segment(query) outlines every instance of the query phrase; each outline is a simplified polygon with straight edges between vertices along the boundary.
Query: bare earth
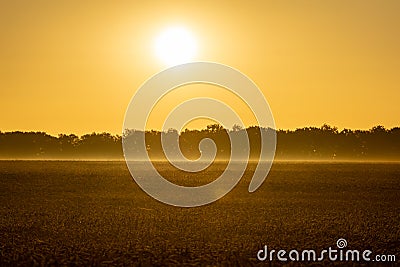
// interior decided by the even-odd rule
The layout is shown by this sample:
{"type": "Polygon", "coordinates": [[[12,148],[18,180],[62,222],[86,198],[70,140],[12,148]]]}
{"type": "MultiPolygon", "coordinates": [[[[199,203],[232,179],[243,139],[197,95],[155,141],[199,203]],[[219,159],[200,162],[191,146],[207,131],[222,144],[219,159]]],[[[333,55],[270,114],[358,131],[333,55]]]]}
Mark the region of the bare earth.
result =
{"type": "MultiPolygon", "coordinates": [[[[372,250],[374,254],[394,254],[399,263],[400,254],[400,163],[275,163],[265,183],[254,193],[248,193],[247,189],[254,165],[249,166],[245,176],[234,190],[215,203],[197,208],[177,208],[160,203],[145,194],[132,179],[124,162],[14,161],[0,161],[0,265],[156,265],[255,265],[272,263],[257,261],[256,253],[265,245],[272,249],[314,249],[318,251],[328,247],[336,247],[336,242],[340,237],[347,240],[349,249],[372,250]]],[[[199,185],[208,182],[222,171],[223,165],[214,166],[206,173],[192,177],[159,163],[160,172],[167,173],[170,179],[179,184],[199,185]]],[[[280,263],[275,260],[272,265],[280,263]]]]}

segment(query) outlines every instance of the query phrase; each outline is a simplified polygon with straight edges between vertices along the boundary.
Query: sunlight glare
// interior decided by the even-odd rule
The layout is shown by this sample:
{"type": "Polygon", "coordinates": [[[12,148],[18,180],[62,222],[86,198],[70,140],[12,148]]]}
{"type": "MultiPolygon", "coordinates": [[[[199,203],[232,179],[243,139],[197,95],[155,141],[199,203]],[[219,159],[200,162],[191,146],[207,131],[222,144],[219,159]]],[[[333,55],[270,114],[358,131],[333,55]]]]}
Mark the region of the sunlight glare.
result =
{"type": "Polygon", "coordinates": [[[190,62],[195,55],[197,48],[195,39],[191,33],[184,28],[180,27],[173,27],[167,29],[158,36],[155,42],[155,51],[157,58],[161,60],[165,65],[172,66],[190,62]]]}

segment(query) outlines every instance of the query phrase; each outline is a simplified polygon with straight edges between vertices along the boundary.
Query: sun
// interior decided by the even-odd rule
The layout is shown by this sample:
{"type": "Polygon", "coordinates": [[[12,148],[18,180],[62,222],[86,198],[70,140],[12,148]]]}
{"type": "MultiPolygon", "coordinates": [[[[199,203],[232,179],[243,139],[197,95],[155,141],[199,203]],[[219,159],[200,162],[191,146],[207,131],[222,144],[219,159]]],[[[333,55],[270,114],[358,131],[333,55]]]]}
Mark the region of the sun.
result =
{"type": "Polygon", "coordinates": [[[197,46],[196,41],[193,35],[186,29],[182,27],[172,27],[165,30],[156,38],[155,43],[155,56],[168,66],[172,66],[190,62],[192,61],[197,51],[197,46]]]}

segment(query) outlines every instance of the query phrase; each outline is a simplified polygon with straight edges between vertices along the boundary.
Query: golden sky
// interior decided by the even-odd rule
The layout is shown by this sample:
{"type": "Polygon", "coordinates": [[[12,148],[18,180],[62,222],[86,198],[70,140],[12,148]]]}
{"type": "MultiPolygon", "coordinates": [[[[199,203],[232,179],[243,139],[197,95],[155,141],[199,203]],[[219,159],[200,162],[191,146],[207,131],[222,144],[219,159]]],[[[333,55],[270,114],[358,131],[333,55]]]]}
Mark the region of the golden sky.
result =
{"type": "MultiPolygon", "coordinates": [[[[400,1],[253,1],[249,4],[244,1],[160,1],[42,1],[0,0],[0,131],[45,131],[51,134],[101,132],[120,133],[126,108],[138,87],[150,77],[166,67],[154,54],[154,39],[166,28],[176,25],[184,26],[196,37],[198,50],[195,60],[219,62],[236,68],[251,78],[263,92],[274,114],[276,126],[281,129],[290,129],[307,126],[320,126],[325,123],[344,128],[366,129],[379,124],[389,128],[400,125],[400,1]]],[[[187,96],[207,93],[210,88],[204,89],[188,86],[187,96]]],[[[237,101],[220,91],[218,97],[231,103],[237,101]]],[[[149,127],[157,128],[160,123],[156,117],[149,127]]],[[[171,109],[175,100],[163,100],[171,109]]],[[[244,120],[252,123],[248,113],[244,112],[244,120]]],[[[167,113],[161,106],[159,114],[167,113]]]]}

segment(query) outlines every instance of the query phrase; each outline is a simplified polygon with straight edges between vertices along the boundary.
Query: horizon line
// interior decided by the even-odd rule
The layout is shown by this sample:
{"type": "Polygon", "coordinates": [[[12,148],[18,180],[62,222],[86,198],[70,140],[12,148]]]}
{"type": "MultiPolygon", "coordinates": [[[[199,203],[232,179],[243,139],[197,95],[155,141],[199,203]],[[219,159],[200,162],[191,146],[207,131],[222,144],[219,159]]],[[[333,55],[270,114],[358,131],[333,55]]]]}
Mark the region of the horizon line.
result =
{"type": "MultiPolygon", "coordinates": [[[[339,129],[338,127],[327,124],[324,124],[319,127],[315,126],[308,126],[300,127],[292,129],[274,129],[272,127],[256,126],[254,125],[243,128],[240,129],[243,130],[251,128],[272,129],[277,132],[282,131],[291,132],[295,132],[296,130],[313,129],[321,129],[325,126],[327,129],[331,129],[339,132],[339,133],[345,130],[349,130],[353,132],[360,131],[370,131],[376,128],[380,128],[382,129],[389,130],[400,129],[400,125],[389,128],[379,124],[372,127],[368,129],[361,129],[343,128],[339,129]]],[[[43,133],[51,136],[66,135],[71,135],[82,136],[92,134],[105,134],[103,133],[109,134],[115,136],[123,135],[125,132],[114,133],[107,131],[93,131],[84,133],[79,135],[72,132],[66,133],[59,133],[54,135],[45,131],[39,130],[10,130],[4,131],[0,130],[0,134],[13,133],[43,133]]],[[[208,129],[206,128],[196,129],[192,129],[186,128],[180,131],[176,129],[172,128],[164,131],[157,129],[148,129],[144,130],[140,129],[125,129],[125,131],[152,132],[163,132],[165,133],[169,131],[176,131],[180,133],[187,131],[203,131],[208,129]]],[[[234,131],[233,128],[229,129],[221,127],[222,129],[230,131],[234,131]]]]}

